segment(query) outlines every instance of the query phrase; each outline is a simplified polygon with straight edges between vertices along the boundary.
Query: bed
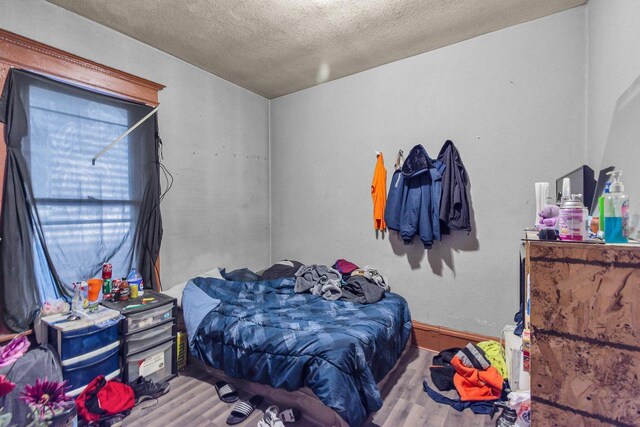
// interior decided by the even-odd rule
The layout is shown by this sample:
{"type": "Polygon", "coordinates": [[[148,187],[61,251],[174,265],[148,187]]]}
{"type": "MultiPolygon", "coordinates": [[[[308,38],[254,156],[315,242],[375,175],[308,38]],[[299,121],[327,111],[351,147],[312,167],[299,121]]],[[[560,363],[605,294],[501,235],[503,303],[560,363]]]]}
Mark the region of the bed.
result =
{"type": "Polygon", "coordinates": [[[350,426],[361,426],[370,414],[381,408],[382,401],[377,384],[393,368],[408,342],[411,330],[411,321],[407,302],[400,296],[390,292],[378,303],[365,305],[343,301],[326,301],[321,296],[294,293],[294,281],[288,278],[262,282],[235,282],[212,278],[197,277],[188,282],[183,291],[182,304],[191,354],[205,364],[222,371],[229,377],[238,378],[290,391],[308,387],[322,403],[333,410],[350,426]]]}

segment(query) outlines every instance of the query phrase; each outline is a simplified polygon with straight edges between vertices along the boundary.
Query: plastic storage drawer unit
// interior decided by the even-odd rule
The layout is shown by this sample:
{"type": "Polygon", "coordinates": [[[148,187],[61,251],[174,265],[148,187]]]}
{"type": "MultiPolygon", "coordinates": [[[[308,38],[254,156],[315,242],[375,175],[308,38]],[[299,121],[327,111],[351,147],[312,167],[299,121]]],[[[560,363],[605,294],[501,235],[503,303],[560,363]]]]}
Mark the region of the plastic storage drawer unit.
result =
{"type": "Polygon", "coordinates": [[[169,322],[157,327],[149,329],[145,331],[132,334],[127,337],[125,342],[126,346],[126,354],[134,354],[154,346],[160,343],[165,342],[173,337],[174,322],[169,322]]]}
{"type": "Polygon", "coordinates": [[[72,359],[105,346],[104,344],[113,343],[119,340],[119,323],[115,322],[113,325],[103,328],[95,326],[69,331],[60,331],[53,328],[49,328],[49,341],[57,350],[61,360],[72,359]]]}
{"type": "Polygon", "coordinates": [[[156,308],[142,312],[129,314],[126,316],[127,328],[127,333],[132,333],[136,331],[142,330],[151,326],[156,325],[172,318],[173,306],[172,304],[166,304],[156,308]]]}
{"type": "Polygon", "coordinates": [[[118,310],[124,317],[121,323],[122,343],[121,351],[122,365],[122,377],[124,382],[133,382],[140,376],[156,380],[169,380],[177,374],[177,359],[175,353],[175,348],[177,313],[176,299],[155,291],[146,289],[143,296],[125,301],[103,301],[102,304],[114,310],[118,310]]]}
{"type": "Polygon", "coordinates": [[[173,358],[175,353],[174,346],[174,340],[172,339],[156,347],[139,353],[127,356],[124,369],[126,369],[128,381],[133,383],[139,376],[158,382],[163,381],[172,376],[174,362],[173,358]]]}
{"type": "Polygon", "coordinates": [[[57,351],[63,363],[67,360],[74,359],[103,348],[108,345],[119,341],[120,336],[119,327],[121,316],[119,312],[101,306],[96,313],[85,313],[80,320],[67,321],[68,313],[46,317],[42,319],[47,326],[47,340],[57,351]]]}
{"type": "Polygon", "coordinates": [[[67,381],[71,391],[70,394],[79,394],[82,389],[97,376],[101,374],[106,375],[115,372],[119,373],[119,343],[114,343],[104,348],[89,354],[76,358],[72,364],[67,363],[62,365],[63,377],[67,381]]]}

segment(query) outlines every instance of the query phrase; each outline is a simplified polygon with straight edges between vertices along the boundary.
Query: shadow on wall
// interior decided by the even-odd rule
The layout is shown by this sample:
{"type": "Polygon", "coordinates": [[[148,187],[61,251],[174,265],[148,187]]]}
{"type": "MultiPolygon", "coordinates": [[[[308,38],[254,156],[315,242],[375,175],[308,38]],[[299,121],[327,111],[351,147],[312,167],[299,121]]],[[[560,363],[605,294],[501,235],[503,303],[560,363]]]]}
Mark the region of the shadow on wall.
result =
{"type": "Polygon", "coordinates": [[[640,197],[640,165],[638,161],[640,157],[640,76],[639,75],[631,85],[624,92],[617,101],[615,107],[608,136],[606,142],[601,167],[615,166],[615,169],[623,171],[622,178],[626,193],[629,197],[631,214],[630,223],[630,237],[640,239],[640,197]]]}
{"type": "Polygon", "coordinates": [[[434,243],[432,249],[425,249],[418,235],[414,238],[411,244],[405,244],[397,231],[389,231],[389,241],[395,254],[401,256],[406,254],[408,262],[412,270],[420,269],[426,252],[427,256],[432,272],[438,276],[442,276],[445,264],[455,275],[455,266],[453,253],[463,251],[475,251],[479,249],[479,243],[476,232],[475,214],[473,206],[473,201],[471,197],[471,183],[469,182],[467,189],[469,196],[469,208],[471,227],[471,232],[459,231],[452,230],[450,235],[442,235],[442,241],[434,243]]]}

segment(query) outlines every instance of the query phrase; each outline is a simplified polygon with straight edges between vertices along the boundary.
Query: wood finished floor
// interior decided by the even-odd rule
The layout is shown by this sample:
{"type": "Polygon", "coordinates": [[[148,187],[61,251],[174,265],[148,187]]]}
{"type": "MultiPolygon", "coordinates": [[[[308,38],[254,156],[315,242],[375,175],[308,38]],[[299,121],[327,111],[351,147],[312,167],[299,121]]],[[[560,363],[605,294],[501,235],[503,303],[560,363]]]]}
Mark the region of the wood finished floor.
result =
{"type": "MultiPolygon", "coordinates": [[[[446,405],[437,404],[423,391],[422,382],[434,353],[416,348],[409,348],[409,357],[404,359],[409,361],[403,369],[394,370],[381,392],[384,402],[383,407],[369,418],[365,426],[372,427],[455,426],[492,426],[496,424],[485,415],[475,415],[469,410],[458,412],[446,405]]],[[[206,426],[226,426],[225,422],[232,406],[219,401],[213,385],[216,380],[209,374],[189,366],[180,376],[172,380],[170,392],[159,399],[157,404],[147,408],[151,401],[141,403],[122,424],[127,427],[206,426]]],[[[263,414],[262,410],[256,410],[241,426],[255,426],[263,414]]],[[[304,426],[304,419],[292,426],[304,426]]],[[[260,407],[266,409],[267,402],[260,407]]]]}

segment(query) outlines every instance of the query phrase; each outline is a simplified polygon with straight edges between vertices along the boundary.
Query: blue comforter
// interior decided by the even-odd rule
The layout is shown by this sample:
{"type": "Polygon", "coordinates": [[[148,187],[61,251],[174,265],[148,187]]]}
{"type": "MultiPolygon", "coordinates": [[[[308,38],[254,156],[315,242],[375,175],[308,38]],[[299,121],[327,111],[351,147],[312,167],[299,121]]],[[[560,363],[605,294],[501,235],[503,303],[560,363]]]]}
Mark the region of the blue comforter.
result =
{"type": "Polygon", "coordinates": [[[294,281],[290,279],[258,282],[231,282],[218,279],[198,277],[190,281],[183,292],[183,310],[192,354],[210,366],[222,370],[228,375],[292,391],[305,386],[309,387],[323,403],[334,410],[352,426],[361,426],[371,412],[381,409],[382,401],[377,384],[395,364],[405,347],[411,332],[411,320],[407,302],[397,294],[389,293],[378,303],[366,305],[342,301],[328,301],[310,294],[295,294],[294,281]]]}

